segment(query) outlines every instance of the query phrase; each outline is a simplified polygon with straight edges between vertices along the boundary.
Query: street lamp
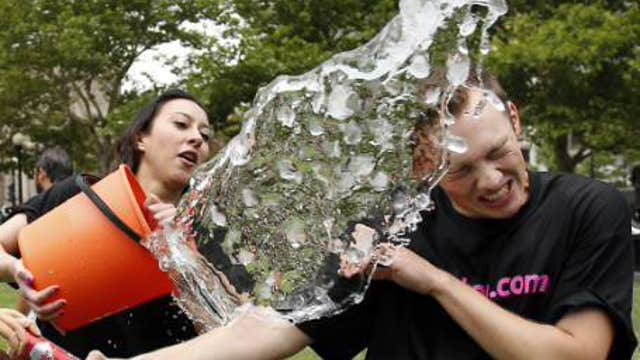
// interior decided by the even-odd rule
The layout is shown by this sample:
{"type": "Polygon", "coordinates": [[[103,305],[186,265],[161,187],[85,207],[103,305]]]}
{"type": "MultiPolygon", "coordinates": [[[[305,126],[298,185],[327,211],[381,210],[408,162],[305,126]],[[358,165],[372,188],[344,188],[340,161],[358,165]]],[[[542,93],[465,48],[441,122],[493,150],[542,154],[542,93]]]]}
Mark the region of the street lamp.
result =
{"type": "Polygon", "coordinates": [[[12,136],[12,141],[16,155],[17,161],[17,189],[18,193],[17,200],[18,203],[23,203],[22,174],[22,155],[24,150],[28,150],[32,149],[35,145],[31,140],[29,136],[18,132],[12,136]]]}

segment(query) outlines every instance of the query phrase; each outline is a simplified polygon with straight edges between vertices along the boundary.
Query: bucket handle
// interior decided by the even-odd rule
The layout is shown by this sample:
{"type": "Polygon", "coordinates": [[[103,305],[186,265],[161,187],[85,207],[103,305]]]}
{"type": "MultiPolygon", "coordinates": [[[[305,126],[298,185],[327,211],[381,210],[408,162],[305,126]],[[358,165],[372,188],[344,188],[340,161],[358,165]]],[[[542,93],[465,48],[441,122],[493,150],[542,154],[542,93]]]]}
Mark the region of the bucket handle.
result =
{"type": "Polygon", "coordinates": [[[82,176],[78,175],[75,179],[75,183],[82,191],[107,218],[117,227],[129,237],[138,243],[140,242],[141,236],[134,231],[117,216],[109,207],[90,187],[82,176]]]}

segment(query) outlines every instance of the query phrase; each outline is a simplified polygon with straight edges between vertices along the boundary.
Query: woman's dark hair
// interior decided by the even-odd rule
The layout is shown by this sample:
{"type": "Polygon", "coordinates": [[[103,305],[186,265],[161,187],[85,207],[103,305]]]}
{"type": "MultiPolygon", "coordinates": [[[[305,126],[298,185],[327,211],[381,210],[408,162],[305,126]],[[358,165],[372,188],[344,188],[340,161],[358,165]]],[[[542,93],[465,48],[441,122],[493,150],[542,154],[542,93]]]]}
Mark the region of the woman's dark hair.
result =
{"type": "Polygon", "coordinates": [[[136,145],[140,134],[147,133],[150,129],[154,119],[164,104],[175,99],[184,99],[192,101],[203,109],[207,113],[206,108],[192,95],[182,90],[176,89],[171,89],[161,94],[145,107],[139,111],[132,125],[120,139],[117,146],[117,153],[122,163],[128,165],[134,173],[137,172],[140,161],[141,154],[136,145]]]}

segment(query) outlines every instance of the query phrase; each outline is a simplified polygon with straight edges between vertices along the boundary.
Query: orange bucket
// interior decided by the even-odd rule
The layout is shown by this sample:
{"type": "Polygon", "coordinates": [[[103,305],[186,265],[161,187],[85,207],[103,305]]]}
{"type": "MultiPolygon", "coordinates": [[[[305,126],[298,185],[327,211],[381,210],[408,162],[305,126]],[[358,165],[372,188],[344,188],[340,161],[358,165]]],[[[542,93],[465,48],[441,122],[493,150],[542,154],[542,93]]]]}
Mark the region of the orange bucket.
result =
{"type": "Polygon", "coordinates": [[[92,186],[77,184],[84,190],[21,230],[19,237],[19,245],[24,264],[34,275],[34,289],[41,290],[51,285],[60,285],[60,291],[52,300],[62,298],[67,300],[64,314],[53,323],[61,332],[72,331],[104,317],[129,309],[170,294],[174,288],[168,276],[160,270],[156,258],[135,240],[147,238],[151,233],[150,218],[144,211],[145,194],[128,167],[123,165],[92,186]],[[109,209],[112,213],[109,220],[109,209]]]}

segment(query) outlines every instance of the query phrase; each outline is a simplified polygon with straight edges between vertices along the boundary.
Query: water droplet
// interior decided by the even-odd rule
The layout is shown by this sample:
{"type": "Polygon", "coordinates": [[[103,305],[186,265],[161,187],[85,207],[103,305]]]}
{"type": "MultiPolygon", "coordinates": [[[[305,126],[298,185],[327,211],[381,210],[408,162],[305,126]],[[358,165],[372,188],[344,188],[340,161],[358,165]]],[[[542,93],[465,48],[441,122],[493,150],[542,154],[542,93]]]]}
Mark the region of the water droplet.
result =
{"type": "Polygon", "coordinates": [[[454,135],[448,134],[444,140],[444,147],[449,151],[458,154],[463,154],[468,150],[468,146],[465,140],[462,138],[454,135]]]}
{"type": "Polygon", "coordinates": [[[356,123],[352,121],[347,124],[347,125],[343,127],[344,137],[344,142],[350,145],[356,145],[361,141],[362,137],[362,131],[360,127],[356,123]]]}
{"type": "Polygon", "coordinates": [[[425,95],[425,101],[428,105],[432,105],[433,106],[439,103],[440,101],[441,89],[438,87],[434,87],[428,89],[425,95]]]}
{"type": "Polygon", "coordinates": [[[342,153],[342,148],[341,150],[340,142],[336,140],[336,141],[329,142],[323,143],[323,150],[325,154],[331,158],[332,158],[336,159],[341,157],[342,153]]]}
{"type": "Polygon", "coordinates": [[[280,123],[285,126],[291,128],[293,127],[295,120],[295,112],[289,106],[285,104],[280,107],[277,112],[277,118],[280,123]]]}
{"type": "Polygon", "coordinates": [[[258,205],[259,203],[258,199],[255,193],[252,189],[248,188],[246,188],[242,190],[242,196],[244,204],[247,207],[254,207],[258,205]]]}
{"type": "Polygon", "coordinates": [[[370,254],[373,249],[374,244],[378,237],[378,232],[374,229],[365,225],[361,224],[356,224],[353,231],[351,235],[354,240],[354,246],[360,251],[365,254],[370,254]]]}
{"type": "Polygon", "coordinates": [[[387,189],[389,182],[389,177],[384,172],[380,171],[381,172],[378,172],[371,178],[370,183],[373,188],[377,191],[383,191],[387,189]]]}
{"type": "Polygon", "coordinates": [[[364,260],[366,255],[362,251],[357,248],[353,247],[349,247],[344,253],[348,262],[352,264],[359,264],[364,260]]]}
{"type": "Polygon", "coordinates": [[[336,85],[333,89],[329,95],[326,114],[338,120],[343,120],[348,118],[353,115],[354,111],[350,107],[350,103],[355,95],[348,86],[340,85],[336,85]]]}
{"type": "Polygon", "coordinates": [[[373,120],[372,120],[367,124],[369,131],[373,136],[372,144],[378,146],[384,150],[388,150],[393,148],[392,140],[394,135],[394,128],[386,119],[382,118],[378,118],[373,120]]]}
{"type": "Polygon", "coordinates": [[[488,38],[488,34],[487,37],[483,37],[480,44],[480,51],[482,55],[486,56],[490,53],[491,49],[491,44],[488,38]]]}
{"type": "Polygon", "coordinates": [[[296,249],[306,242],[307,238],[306,232],[306,227],[304,223],[301,219],[297,218],[291,218],[285,226],[286,237],[292,247],[296,249]]]}
{"type": "Polygon", "coordinates": [[[504,103],[494,92],[490,91],[485,91],[484,97],[485,95],[485,97],[488,101],[497,111],[502,112],[506,111],[505,105],[504,103]]]}
{"type": "Polygon", "coordinates": [[[348,171],[343,171],[337,185],[337,192],[343,195],[346,194],[349,194],[356,184],[356,179],[352,172],[348,171]]]}
{"type": "Polygon", "coordinates": [[[241,249],[238,255],[238,259],[241,264],[245,266],[251,263],[255,260],[255,254],[252,252],[246,249],[241,249]]]}
{"type": "Polygon", "coordinates": [[[431,200],[427,194],[422,193],[420,194],[419,194],[415,197],[414,202],[415,203],[418,210],[424,210],[428,209],[431,203],[431,200]]]}
{"type": "Polygon", "coordinates": [[[250,152],[253,144],[253,140],[248,136],[243,134],[239,134],[239,135],[232,139],[228,145],[229,149],[229,157],[232,164],[236,166],[240,166],[244,165],[249,161],[250,157],[250,152]]]}
{"type": "Polygon", "coordinates": [[[279,174],[281,178],[288,181],[292,181],[299,184],[302,182],[302,174],[298,172],[291,161],[286,159],[282,159],[277,162],[277,167],[279,174]]]}
{"type": "Polygon", "coordinates": [[[478,17],[474,14],[472,13],[468,13],[461,24],[460,23],[459,32],[462,37],[466,37],[472,34],[475,30],[477,26],[478,21],[478,17]]]}
{"type": "Polygon", "coordinates": [[[392,204],[394,210],[396,214],[401,213],[409,207],[411,203],[411,198],[403,191],[395,191],[393,195],[393,199],[392,204]]]}
{"type": "Polygon", "coordinates": [[[408,69],[409,74],[410,74],[416,78],[421,79],[426,78],[430,73],[431,68],[428,59],[423,55],[414,56],[408,69]]]}
{"type": "Polygon", "coordinates": [[[468,56],[458,53],[456,53],[448,58],[447,65],[448,68],[447,73],[447,78],[453,86],[459,86],[465,83],[469,73],[470,67],[470,60],[468,56]]]}
{"type": "Polygon", "coordinates": [[[350,172],[357,177],[362,178],[367,176],[374,170],[375,164],[375,160],[372,156],[368,155],[359,155],[357,156],[350,157],[347,168],[349,172],[350,172]]]}
{"type": "Polygon", "coordinates": [[[309,121],[308,125],[308,129],[311,135],[314,136],[319,136],[325,133],[325,131],[320,121],[319,120],[314,118],[309,121]]]}
{"type": "Polygon", "coordinates": [[[217,225],[221,227],[226,227],[227,225],[227,219],[225,215],[225,214],[220,211],[219,210],[216,205],[212,205],[211,207],[210,214],[212,222],[217,225]]]}

